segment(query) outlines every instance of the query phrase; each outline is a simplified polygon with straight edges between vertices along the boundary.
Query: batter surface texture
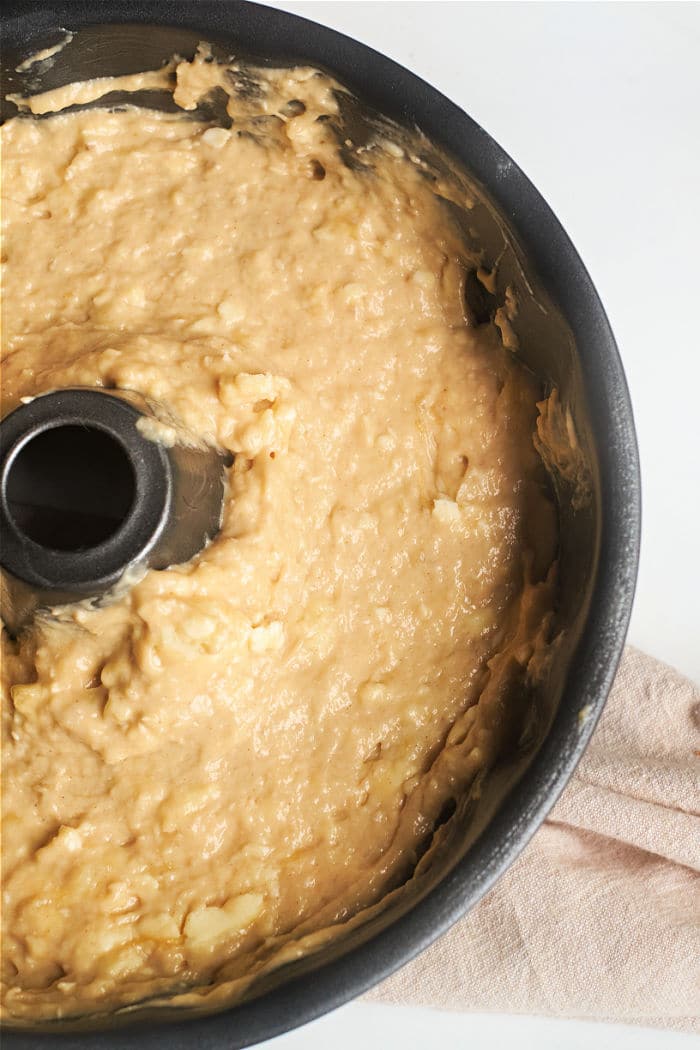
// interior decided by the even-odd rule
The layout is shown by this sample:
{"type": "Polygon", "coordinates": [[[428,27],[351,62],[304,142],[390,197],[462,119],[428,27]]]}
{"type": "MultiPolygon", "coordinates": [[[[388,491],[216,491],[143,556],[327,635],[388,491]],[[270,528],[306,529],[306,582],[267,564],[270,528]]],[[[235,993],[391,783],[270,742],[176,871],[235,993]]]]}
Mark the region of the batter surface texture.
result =
{"type": "MultiPolygon", "coordinates": [[[[308,950],[408,877],[440,811],[494,761],[508,732],[510,685],[547,641],[557,518],[533,439],[540,390],[491,323],[472,328],[464,316],[464,274],[473,264],[433,184],[402,146],[386,140],[343,160],[337,134],[338,85],[311,69],[257,71],[254,91],[238,72],[200,58],[149,77],[173,83],[180,113],[100,109],[12,119],[3,129],[4,221],[3,413],[47,390],[76,385],[134,390],[158,403],[190,432],[233,453],[221,535],[190,563],[147,573],[111,602],[70,606],[40,616],[17,640],[2,632],[3,1006],[5,1017],[29,1020],[110,1010],[162,995],[186,1004],[243,994],[254,976],[308,950]],[[186,116],[212,87],[228,92],[228,128],[186,116]]],[[[86,85],[27,106],[46,113],[91,96],[86,85]]]]}

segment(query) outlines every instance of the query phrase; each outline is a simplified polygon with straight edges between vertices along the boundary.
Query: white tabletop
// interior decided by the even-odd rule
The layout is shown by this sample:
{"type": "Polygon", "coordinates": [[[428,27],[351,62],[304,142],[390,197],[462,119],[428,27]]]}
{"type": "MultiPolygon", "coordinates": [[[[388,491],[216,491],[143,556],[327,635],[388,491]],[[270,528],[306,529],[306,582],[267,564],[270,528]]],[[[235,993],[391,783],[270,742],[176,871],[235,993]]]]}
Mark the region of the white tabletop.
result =
{"type": "MultiPolygon", "coordinates": [[[[641,454],[644,512],[641,567],[629,641],[700,681],[700,434],[698,402],[700,387],[700,264],[700,6],[693,4],[389,2],[282,2],[270,4],[324,23],[370,45],[414,71],[470,113],[522,167],[558,215],[590,271],[616,334],[632,395],[641,454]]],[[[598,1050],[653,1050],[692,1045],[692,1037],[616,1026],[452,1014],[354,1004],[267,1045],[276,1050],[392,1050],[439,1046],[479,1050],[517,1041],[521,1050],[579,1050],[594,1041],[598,1050]]]]}

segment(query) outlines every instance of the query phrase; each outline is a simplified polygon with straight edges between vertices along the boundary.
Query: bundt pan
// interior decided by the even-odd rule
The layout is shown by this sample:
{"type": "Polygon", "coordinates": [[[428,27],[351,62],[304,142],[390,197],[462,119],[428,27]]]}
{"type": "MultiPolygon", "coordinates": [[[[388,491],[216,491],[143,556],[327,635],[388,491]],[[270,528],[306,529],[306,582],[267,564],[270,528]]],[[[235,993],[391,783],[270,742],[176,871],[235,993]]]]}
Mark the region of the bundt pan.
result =
{"type": "MultiPolygon", "coordinates": [[[[637,449],[631,407],[618,351],[603,308],[583,264],[553,213],[519,168],[473,120],[431,86],[372,49],[307,20],[255,4],[232,2],[56,2],[5,2],[3,17],[3,94],[49,88],[96,76],[127,74],[159,66],[175,53],[190,58],[200,40],[211,42],[217,55],[248,57],[261,64],[313,64],[330,72],[360,100],[342,115],[353,140],[372,133],[372,111],[425,133],[445,163],[454,163],[468,178],[475,206],[456,217],[488,270],[498,261],[495,290],[487,292],[474,273],[468,277],[466,312],[475,324],[492,317],[510,285],[519,307],[512,323],[521,357],[542,382],[543,397],[556,388],[578,447],[549,461],[560,516],[558,648],[542,683],[516,707],[530,713],[520,721],[511,751],[480,785],[480,795],[458,800],[407,884],[392,894],[385,906],[311,956],[281,967],[255,984],[247,1000],[219,1013],[194,1016],[183,1011],[141,1008],[118,1016],[2,1032],[5,1050],[55,1048],[183,1048],[191,1045],[232,1050],[262,1041],[308,1021],[364,992],[423,950],[480,899],[518,855],[558,798],[587,744],[611,686],[628,625],[637,571],[640,521],[640,490],[637,449]],[[75,37],[51,61],[21,74],[15,69],[30,55],[61,40],[68,29],[75,37]]],[[[554,413],[548,425],[566,436],[565,418],[554,413]]],[[[3,100],[3,116],[13,116],[16,108],[3,100]]],[[[161,105],[162,98],[141,98],[143,105],[161,105]]]]}

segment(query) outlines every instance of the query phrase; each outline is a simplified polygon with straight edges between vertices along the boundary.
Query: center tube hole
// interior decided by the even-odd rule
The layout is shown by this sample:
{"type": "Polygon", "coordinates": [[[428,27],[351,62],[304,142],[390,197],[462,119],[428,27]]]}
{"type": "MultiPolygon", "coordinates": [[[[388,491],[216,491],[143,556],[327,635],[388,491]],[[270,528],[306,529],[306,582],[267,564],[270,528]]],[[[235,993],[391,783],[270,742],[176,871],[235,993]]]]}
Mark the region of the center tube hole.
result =
{"type": "Polygon", "coordinates": [[[136,477],[129,457],[122,444],[101,428],[73,424],[48,428],[29,440],[16,455],[7,473],[5,493],[8,509],[18,529],[33,542],[49,549],[75,552],[96,547],[114,535],[128,516],[135,499],[136,477]]]}

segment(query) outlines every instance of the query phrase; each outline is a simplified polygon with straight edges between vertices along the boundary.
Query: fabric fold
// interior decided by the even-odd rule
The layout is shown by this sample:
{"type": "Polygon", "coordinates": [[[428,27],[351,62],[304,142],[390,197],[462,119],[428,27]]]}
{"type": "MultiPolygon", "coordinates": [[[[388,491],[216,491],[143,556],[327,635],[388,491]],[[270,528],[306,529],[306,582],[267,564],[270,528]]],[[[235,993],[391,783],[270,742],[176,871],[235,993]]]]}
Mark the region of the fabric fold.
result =
{"type": "Polygon", "coordinates": [[[374,1001],[468,1011],[523,1013],[634,1023],[700,1032],[700,690],[684,676],[628,646],[594,737],[567,789],[525,851],[484,899],[428,950],[366,996],[374,1001]]]}

